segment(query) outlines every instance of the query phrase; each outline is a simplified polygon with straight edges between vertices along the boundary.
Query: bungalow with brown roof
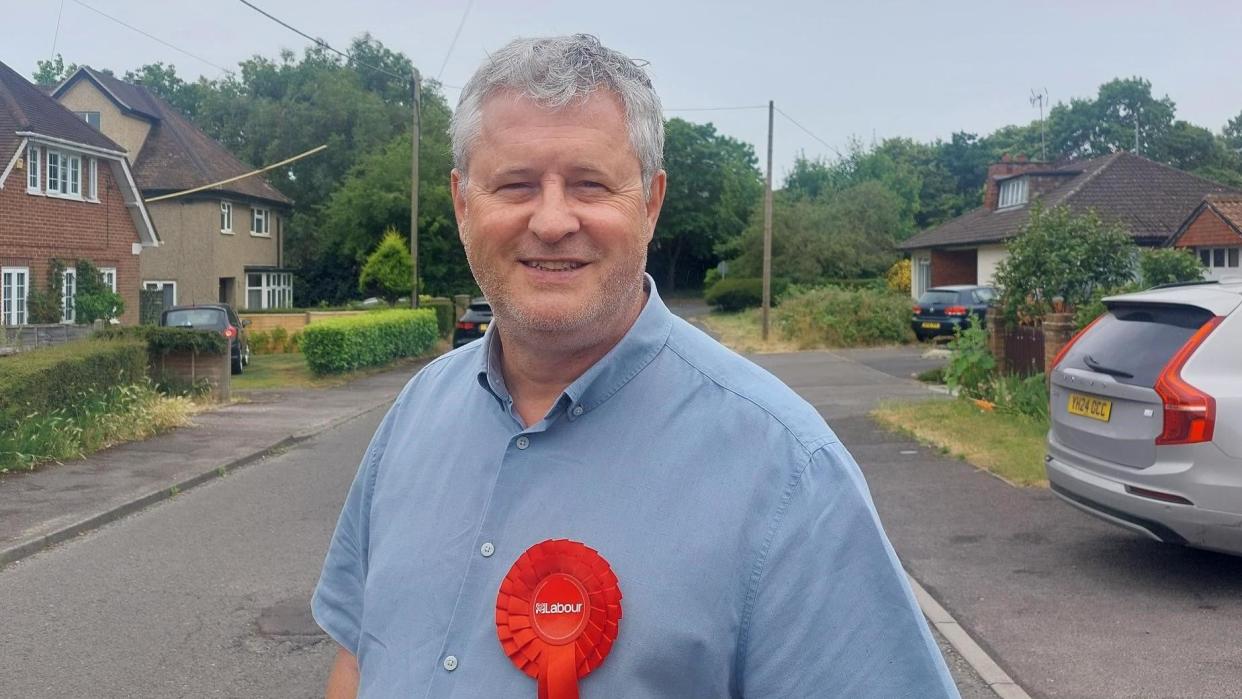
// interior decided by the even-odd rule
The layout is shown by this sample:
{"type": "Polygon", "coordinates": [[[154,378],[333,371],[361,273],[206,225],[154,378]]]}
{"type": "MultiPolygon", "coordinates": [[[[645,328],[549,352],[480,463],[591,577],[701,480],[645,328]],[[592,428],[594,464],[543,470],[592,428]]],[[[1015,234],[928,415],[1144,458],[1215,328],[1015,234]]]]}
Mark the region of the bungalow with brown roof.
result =
{"type": "MultiPolygon", "coordinates": [[[[164,241],[161,248],[142,258],[141,270],[144,289],[163,289],[165,305],[224,302],[244,310],[292,307],[292,275],[284,262],[284,223],[291,211],[292,201],[257,174],[194,193],[147,204],[164,241]]],[[[145,86],[132,84],[84,66],[51,93],[59,102],[123,146],[133,164],[135,179],[146,200],[221,182],[253,171],[145,86]]]]}
{"type": "Polygon", "coordinates": [[[139,315],[139,257],[158,249],[159,239],[132,174],[123,147],[96,131],[4,64],[0,63],[0,320],[0,327],[31,324],[30,296],[33,289],[48,289],[55,259],[64,264],[61,281],[62,322],[73,323],[77,262],[87,260],[102,272],[103,280],[125,301],[120,321],[135,324],[139,315]]]}
{"type": "Polygon", "coordinates": [[[1205,277],[1209,279],[1220,280],[1230,277],[1242,279],[1242,201],[1242,195],[1208,195],[1187,218],[1170,242],[1170,246],[1194,251],[1207,271],[1205,277]]]}
{"type": "Polygon", "coordinates": [[[1093,210],[1105,221],[1119,223],[1140,246],[1155,247],[1167,245],[1187,220],[1187,215],[1210,194],[1242,195],[1227,187],[1125,151],[1089,160],[1058,165],[1008,158],[989,167],[986,180],[983,206],[920,233],[900,245],[912,257],[912,296],[917,299],[928,287],[955,284],[993,284],[997,265],[1007,256],[1005,242],[1019,234],[1029,218],[1030,204],[1038,199],[1047,207],[1063,205],[1080,214],[1093,210]]]}

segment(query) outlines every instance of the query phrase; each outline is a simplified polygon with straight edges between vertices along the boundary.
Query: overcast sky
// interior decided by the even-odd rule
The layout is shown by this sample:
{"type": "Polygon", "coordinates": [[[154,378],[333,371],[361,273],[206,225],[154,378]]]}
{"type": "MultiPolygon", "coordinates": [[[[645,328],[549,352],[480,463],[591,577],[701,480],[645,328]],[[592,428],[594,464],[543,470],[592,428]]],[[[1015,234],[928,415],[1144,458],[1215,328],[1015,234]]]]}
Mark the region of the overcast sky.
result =
{"type": "MultiPolygon", "coordinates": [[[[1163,2],[1100,0],[1017,2],[880,1],[830,2],[633,0],[629,2],[550,0],[475,0],[454,47],[450,45],[469,0],[361,0],[326,2],[311,0],[252,0],[256,5],[340,49],[364,31],[411,57],[424,74],[460,86],[485,54],[515,36],[589,32],[632,57],[645,59],[669,115],[715,123],[722,132],[753,144],[762,163],[767,148],[765,110],[681,112],[676,109],[762,105],[769,99],[833,148],[844,150],[850,138],[906,136],[929,141],[962,130],[985,134],[1004,124],[1029,122],[1038,114],[1029,102],[1031,88],[1046,88],[1053,102],[1094,95],[1098,85],[1118,76],[1142,75],[1177,103],[1178,117],[1217,131],[1242,109],[1242,3],[1235,0],[1163,2]]],[[[184,78],[216,77],[250,55],[275,56],[282,47],[301,51],[308,42],[235,0],[80,0],[208,62],[192,58],[100,16],[73,0],[6,0],[0,60],[27,76],[54,48],[68,60],[118,72],[157,60],[173,64],[184,78]]],[[[799,153],[833,156],[832,150],[778,115],[774,151],[777,182],[799,153]]],[[[446,95],[454,105],[459,91],[449,88],[446,95]]]]}

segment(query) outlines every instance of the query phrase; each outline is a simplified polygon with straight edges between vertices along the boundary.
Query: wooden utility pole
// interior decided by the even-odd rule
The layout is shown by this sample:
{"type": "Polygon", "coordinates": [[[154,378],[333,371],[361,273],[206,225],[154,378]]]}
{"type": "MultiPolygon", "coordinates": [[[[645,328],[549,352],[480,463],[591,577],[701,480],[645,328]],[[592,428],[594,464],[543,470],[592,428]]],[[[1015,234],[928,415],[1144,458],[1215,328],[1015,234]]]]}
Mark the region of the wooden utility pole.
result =
{"type": "Polygon", "coordinates": [[[772,188],[773,131],[774,109],[774,101],[769,100],[769,116],[767,154],[767,168],[764,207],[763,268],[762,293],[762,340],[767,341],[769,334],[769,312],[771,300],[771,272],[773,199],[772,188]]]}
{"type": "Polygon", "coordinates": [[[411,79],[413,121],[412,128],[412,142],[410,244],[412,264],[413,286],[411,294],[411,308],[419,308],[419,267],[418,244],[419,173],[419,159],[421,136],[420,108],[421,104],[420,88],[421,78],[419,71],[414,67],[411,79]]]}

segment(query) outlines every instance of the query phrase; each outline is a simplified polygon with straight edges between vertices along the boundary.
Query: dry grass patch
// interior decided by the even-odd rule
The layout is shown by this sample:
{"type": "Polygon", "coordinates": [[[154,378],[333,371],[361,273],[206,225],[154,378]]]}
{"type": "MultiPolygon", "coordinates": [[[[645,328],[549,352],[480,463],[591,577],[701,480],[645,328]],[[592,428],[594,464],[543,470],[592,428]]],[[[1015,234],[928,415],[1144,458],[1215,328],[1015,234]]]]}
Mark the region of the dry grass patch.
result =
{"type": "Polygon", "coordinates": [[[1015,485],[1047,487],[1044,467],[1045,443],[1048,426],[1047,422],[1020,415],[981,410],[974,403],[962,400],[938,400],[921,402],[885,403],[871,413],[872,417],[886,427],[910,435],[915,439],[991,472],[1015,485]]]}
{"type": "Polygon", "coordinates": [[[774,314],[770,314],[770,325],[769,340],[763,341],[762,333],[761,309],[750,309],[738,312],[716,312],[696,318],[703,325],[716,335],[721,343],[740,353],[772,353],[793,352],[802,349],[796,343],[780,339],[775,323],[774,314]]]}

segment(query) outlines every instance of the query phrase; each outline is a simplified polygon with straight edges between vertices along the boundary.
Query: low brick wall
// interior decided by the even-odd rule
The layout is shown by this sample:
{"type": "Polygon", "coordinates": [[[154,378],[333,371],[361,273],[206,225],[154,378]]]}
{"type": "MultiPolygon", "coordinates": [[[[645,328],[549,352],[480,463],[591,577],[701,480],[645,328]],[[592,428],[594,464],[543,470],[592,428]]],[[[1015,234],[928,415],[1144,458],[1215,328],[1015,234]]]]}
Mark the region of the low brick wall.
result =
{"type": "Polygon", "coordinates": [[[240,314],[240,318],[251,321],[248,331],[269,333],[278,327],[283,328],[291,335],[301,330],[311,323],[338,317],[360,315],[368,312],[363,310],[356,311],[311,311],[291,313],[272,313],[240,314]]]}
{"type": "Polygon", "coordinates": [[[205,378],[211,387],[210,396],[214,401],[225,402],[231,400],[231,360],[229,354],[212,355],[190,352],[171,352],[152,361],[151,374],[153,380],[186,385],[193,385],[205,378]]]}

